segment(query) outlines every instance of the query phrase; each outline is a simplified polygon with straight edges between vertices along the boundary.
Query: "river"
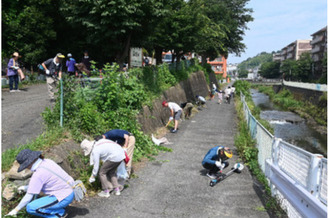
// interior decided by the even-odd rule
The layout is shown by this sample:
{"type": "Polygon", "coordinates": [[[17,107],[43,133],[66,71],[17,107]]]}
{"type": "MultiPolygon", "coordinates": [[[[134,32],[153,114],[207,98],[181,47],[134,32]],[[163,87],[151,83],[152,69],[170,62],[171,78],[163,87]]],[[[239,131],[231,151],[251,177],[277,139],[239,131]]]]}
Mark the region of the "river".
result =
{"type": "Polygon", "coordinates": [[[263,119],[268,121],[274,129],[274,136],[280,138],[285,141],[302,148],[312,153],[316,153],[321,154],[327,157],[327,136],[319,133],[308,126],[305,120],[298,115],[292,112],[288,111],[284,111],[275,105],[270,101],[268,96],[262,93],[258,92],[258,90],[252,89],[251,90],[253,102],[261,109],[260,117],[263,119]]]}

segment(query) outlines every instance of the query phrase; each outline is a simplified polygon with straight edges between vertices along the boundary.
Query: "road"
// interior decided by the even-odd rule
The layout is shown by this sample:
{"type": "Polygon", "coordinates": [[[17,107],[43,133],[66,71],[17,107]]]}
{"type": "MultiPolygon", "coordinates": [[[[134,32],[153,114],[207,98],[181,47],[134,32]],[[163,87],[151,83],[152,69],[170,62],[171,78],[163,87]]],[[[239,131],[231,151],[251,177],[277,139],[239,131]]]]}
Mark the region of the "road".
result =
{"type": "MultiPolygon", "coordinates": [[[[144,168],[137,172],[138,177],[129,181],[130,186],[122,192],[120,197],[112,195],[107,199],[96,197],[87,199],[83,202],[68,207],[69,217],[99,218],[104,217],[136,218],[159,217],[193,217],[197,218],[204,217],[269,217],[268,213],[264,211],[262,202],[258,195],[258,186],[253,180],[249,170],[245,168],[241,174],[234,174],[214,187],[209,186],[210,179],[206,176],[201,164],[202,159],[209,149],[217,145],[224,145],[233,149],[234,155],[230,162],[230,169],[239,158],[234,147],[234,136],[237,132],[236,121],[236,112],[232,103],[219,105],[214,101],[207,101],[208,108],[203,110],[192,119],[181,123],[178,133],[174,134],[169,133],[166,137],[174,144],[170,145],[174,152],[163,153],[157,156],[155,161],[148,162],[144,168]]],[[[225,168],[224,172],[230,170],[225,168]]]]}
{"type": "Polygon", "coordinates": [[[41,114],[45,108],[50,106],[50,103],[48,95],[47,84],[38,84],[36,85],[32,85],[23,89],[18,93],[11,93],[7,90],[2,90],[2,129],[1,127],[2,135],[2,151],[7,150],[5,149],[16,147],[22,144],[25,144],[35,138],[42,133],[43,124],[43,120],[41,114]]]}

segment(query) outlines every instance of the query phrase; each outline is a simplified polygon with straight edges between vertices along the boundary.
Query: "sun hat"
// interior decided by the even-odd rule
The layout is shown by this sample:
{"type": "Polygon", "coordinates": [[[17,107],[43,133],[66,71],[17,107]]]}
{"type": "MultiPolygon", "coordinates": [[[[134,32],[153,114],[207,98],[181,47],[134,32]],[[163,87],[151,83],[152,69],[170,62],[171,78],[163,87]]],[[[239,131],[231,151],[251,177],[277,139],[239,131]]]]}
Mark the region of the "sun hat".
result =
{"type": "Polygon", "coordinates": [[[90,154],[92,150],[93,146],[93,145],[95,141],[90,141],[86,139],[84,139],[81,143],[81,148],[84,152],[85,157],[86,156],[90,154]]]}
{"type": "Polygon", "coordinates": [[[38,151],[33,151],[29,149],[24,149],[17,155],[16,159],[20,166],[17,171],[18,172],[20,172],[27,168],[30,164],[40,156],[42,152],[38,151]]]}
{"type": "Polygon", "coordinates": [[[59,53],[56,55],[56,57],[61,58],[65,58],[65,56],[63,54],[59,53]]]}
{"type": "Polygon", "coordinates": [[[11,55],[14,57],[20,57],[19,53],[17,52],[15,52],[11,55]]]}
{"type": "Polygon", "coordinates": [[[72,57],[72,55],[73,54],[69,53],[68,52],[67,57],[72,57]]]}
{"type": "Polygon", "coordinates": [[[162,103],[162,105],[164,108],[166,103],[168,103],[164,100],[162,103]]]}

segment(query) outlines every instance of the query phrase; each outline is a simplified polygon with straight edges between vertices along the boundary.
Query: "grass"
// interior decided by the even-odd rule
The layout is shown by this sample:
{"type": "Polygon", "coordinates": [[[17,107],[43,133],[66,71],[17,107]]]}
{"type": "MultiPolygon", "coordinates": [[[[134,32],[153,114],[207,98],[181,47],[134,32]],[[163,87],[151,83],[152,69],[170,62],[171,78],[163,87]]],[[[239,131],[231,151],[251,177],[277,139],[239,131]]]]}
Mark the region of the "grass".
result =
{"type": "MultiPolygon", "coordinates": [[[[255,177],[264,187],[265,192],[263,197],[264,197],[266,205],[265,208],[272,213],[275,213],[276,217],[281,217],[285,216],[285,212],[281,208],[279,204],[276,199],[271,196],[271,190],[268,184],[267,180],[258,163],[258,150],[256,147],[256,142],[251,136],[246,122],[244,117],[243,104],[238,96],[235,100],[236,109],[238,117],[238,132],[234,139],[234,142],[240,157],[244,160],[245,164],[250,170],[255,177]]],[[[250,108],[251,111],[255,110],[255,106],[253,109],[250,108]]],[[[249,101],[248,104],[253,105],[249,101]]]]}

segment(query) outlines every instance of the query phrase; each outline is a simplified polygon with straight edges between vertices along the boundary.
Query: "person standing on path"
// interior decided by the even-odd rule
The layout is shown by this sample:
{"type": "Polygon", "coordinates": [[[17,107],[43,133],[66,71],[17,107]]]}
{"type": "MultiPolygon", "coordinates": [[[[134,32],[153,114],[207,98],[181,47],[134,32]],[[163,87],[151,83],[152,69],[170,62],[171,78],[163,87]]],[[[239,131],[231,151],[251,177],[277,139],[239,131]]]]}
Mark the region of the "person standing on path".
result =
{"type": "MultiPolygon", "coordinates": [[[[123,147],[126,151],[129,158],[129,162],[126,165],[127,172],[129,176],[130,176],[132,169],[132,164],[133,154],[135,146],[135,138],[132,133],[129,132],[125,130],[117,129],[113,129],[103,134],[101,138],[110,140],[115,142],[123,147]]],[[[97,138],[96,136],[95,139],[97,138]]]]}
{"type": "Polygon", "coordinates": [[[221,104],[223,99],[223,91],[221,90],[220,89],[218,93],[218,97],[219,101],[218,99],[218,104],[221,104]]]}
{"type": "Polygon", "coordinates": [[[225,95],[226,103],[230,104],[231,92],[231,88],[229,85],[228,88],[225,89],[225,95]]]}
{"type": "Polygon", "coordinates": [[[25,77],[22,71],[19,66],[18,59],[20,57],[18,53],[19,52],[14,52],[11,59],[9,61],[7,67],[8,67],[7,71],[7,75],[9,78],[9,84],[10,92],[20,92],[20,90],[18,88],[19,79],[19,75],[21,76],[21,80],[24,80],[25,78],[25,77]],[[15,85],[15,88],[12,86],[15,85]]]}
{"type": "Polygon", "coordinates": [[[70,76],[77,76],[76,73],[75,66],[76,62],[74,58],[73,58],[71,53],[68,53],[67,56],[69,58],[66,62],[67,71],[70,76]]]}
{"type": "Polygon", "coordinates": [[[205,156],[202,162],[203,167],[208,170],[207,176],[212,179],[215,179],[218,175],[218,173],[222,173],[222,170],[228,166],[229,166],[229,164],[227,160],[230,158],[232,158],[233,154],[231,150],[227,147],[221,146],[217,146],[210,149],[205,156]]]}
{"type": "Polygon", "coordinates": [[[170,122],[174,119],[174,129],[171,130],[171,133],[176,133],[178,128],[178,121],[180,118],[182,113],[182,109],[178,104],[173,102],[169,102],[163,101],[162,104],[163,107],[167,107],[169,108],[171,112],[171,117],[170,115],[169,121],[166,126],[168,126],[170,122]]]}
{"type": "Polygon", "coordinates": [[[83,63],[88,71],[90,71],[91,67],[91,61],[90,63],[91,59],[90,58],[87,50],[85,50],[84,53],[84,55],[81,60],[81,63],[83,63]]]}
{"type": "Polygon", "coordinates": [[[74,182],[73,178],[64,171],[60,166],[50,159],[44,159],[40,151],[33,151],[29,149],[24,149],[17,155],[16,159],[20,166],[17,171],[20,172],[26,169],[30,169],[33,173],[28,186],[22,186],[18,188],[18,190],[27,192],[15,209],[7,214],[9,216],[16,216],[19,211],[26,206],[26,209],[29,214],[40,217],[63,217],[65,214],[65,208],[74,200],[74,192],[70,184],[74,182]],[[35,196],[40,194],[42,191],[46,196],[36,199],[35,196]]]}
{"type": "Polygon", "coordinates": [[[54,93],[57,86],[58,80],[61,80],[62,76],[62,60],[66,57],[60,53],[59,53],[53,58],[51,58],[46,61],[42,63],[42,65],[45,70],[47,78],[47,81],[49,96],[52,102],[53,100],[54,102],[54,93]]]}
{"type": "Polygon", "coordinates": [[[94,165],[91,177],[90,176],[89,182],[91,183],[95,182],[95,178],[97,175],[99,170],[99,176],[101,183],[102,187],[102,191],[98,193],[98,196],[108,198],[110,195],[110,193],[113,189],[115,195],[120,195],[120,189],[116,175],[116,171],[121,162],[125,159],[125,154],[123,148],[118,144],[110,140],[106,139],[102,139],[98,141],[90,141],[86,139],[82,141],[81,146],[85,156],[90,155],[90,164],[94,165]],[[100,160],[103,161],[102,167],[99,169],[100,164],[100,160]],[[110,181],[107,179],[110,178],[110,181]]]}

